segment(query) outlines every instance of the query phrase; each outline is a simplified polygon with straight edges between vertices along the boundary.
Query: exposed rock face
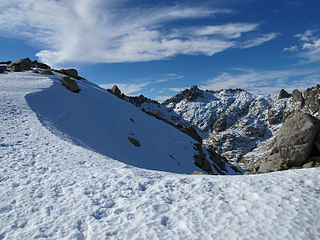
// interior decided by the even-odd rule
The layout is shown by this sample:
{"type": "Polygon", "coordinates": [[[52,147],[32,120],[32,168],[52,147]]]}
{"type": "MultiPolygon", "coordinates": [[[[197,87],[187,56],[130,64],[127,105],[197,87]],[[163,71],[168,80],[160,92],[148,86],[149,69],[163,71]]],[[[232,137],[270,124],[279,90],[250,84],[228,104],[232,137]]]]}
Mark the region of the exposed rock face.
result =
{"type": "Polygon", "coordinates": [[[288,100],[285,98],[281,98],[271,104],[268,109],[268,120],[269,124],[273,125],[281,123],[284,117],[284,113],[287,106],[287,104],[288,100]]]}
{"type": "Polygon", "coordinates": [[[8,68],[10,68],[12,72],[17,72],[25,70],[31,70],[33,68],[33,64],[31,60],[28,58],[23,58],[25,59],[21,59],[13,63],[8,64],[7,67],[8,68]]]}
{"type": "Polygon", "coordinates": [[[293,104],[297,104],[300,108],[302,108],[304,104],[304,99],[301,92],[299,90],[295,89],[294,91],[293,89],[292,96],[292,102],[293,104]]]}
{"type": "Polygon", "coordinates": [[[80,76],[78,76],[78,71],[75,69],[62,69],[58,70],[55,70],[60,73],[76,79],[79,80],[83,80],[84,78],[80,76]]]}
{"type": "Polygon", "coordinates": [[[0,66],[0,73],[2,73],[7,69],[6,66],[0,66]]]}
{"type": "Polygon", "coordinates": [[[59,81],[61,81],[63,86],[64,86],[69,90],[75,93],[79,93],[81,89],[79,87],[75,80],[71,79],[69,78],[71,77],[63,77],[59,79],[61,80],[59,81]]]}
{"type": "Polygon", "coordinates": [[[256,169],[257,173],[261,173],[288,169],[297,167],[301,167],[309,161],[310,157],[314,154],[319,154],[315,149],[315,143],[319,133],[320,129],[320,120],[317,119],[306,113],[299,112],[295,114],[284,122],[280,130],[276,140],[270,153],[266,156],[262,158],[258,169],[256,169]]]}
{"type": "Polygon", "coordinates": [[[177,103],[183,100],[187,101],[193,101],[197,99],[198,98],[203,98],[203,91],[201,91],[197,86],[193,86],[189,89],[187,89],[181,92],[172,98],[169,99],[164,102],[163,104],[167,104],[172,103],[172,102],[177,103]]]}
{"type": "Polygon", "coordinates": [[[283,89],[282,88],[279,94],[278,99],[278,100],[291,97],[291,94],[290,94],[283,89]]]}
{"type": "Polygon", "coordinates": [[[107,91],[108,91],[116,96],[121,99],[124,99],[125,97],[125,96],[118,87],[119,86],[115,85],[110,89],[107,89],[107,91]]]}
{"type": "Polygon", "coordinates": [[[141,107],[143,103],[149,103],[154,104],[159,106],[160,104],[160,103],[154,100],[149,99],[142,95],[137,96],[139,97],[131,96],[127,96],[125,97],[126,101],[128,101],[136,106],[140,108],[141,107]]]}
{"type": "Polygon", "coordinates": [[[304,108],[306,111],[307,112],[319,118],[320,118],[320,86],[319,84],[314,87],[309,88],[303,92],[304,100],[304,108]]]}

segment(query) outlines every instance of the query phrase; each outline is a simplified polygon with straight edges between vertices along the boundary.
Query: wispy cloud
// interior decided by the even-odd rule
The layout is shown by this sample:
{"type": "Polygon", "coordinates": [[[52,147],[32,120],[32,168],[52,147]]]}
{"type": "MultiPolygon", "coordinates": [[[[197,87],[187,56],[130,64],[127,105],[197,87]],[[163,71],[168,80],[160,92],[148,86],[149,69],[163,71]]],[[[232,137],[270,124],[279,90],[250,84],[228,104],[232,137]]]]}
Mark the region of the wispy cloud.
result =
{"type": "Polygon", "coordinates": [[[200,28],[194,29],[193,33],[196,35],[201,36],[216,35],[220,35],[226,38],[237,38],[241,37],[242,33],[244,33],[252,31],[258,28],[259,24],[239,23],[235,23],[231,24],[227,24],[214,26],[207,26],[200,28]]]}
{"type": "Polygon", "coordinates": [[[320,33],[319,29],[312,30],[308,29],[303,33],[299,33],[294,35],[295,39],[296,37],[300,43],[300,47],[296,46],[287,47],[282,51],[293,52],[298,52],[298,56],[303,58],[307,60],[302,62],[305,63],[316,62],[320,61],[320,33]]]}
{"type": "Polygon", "coordinates": [[[276,38],[277,34],[275,33],[267,33],[269,34],[264,34],[256,38],[248,40],[242,44],[241,48],[249,48],[258,46],[275,38],[276,38]]]}
{"type": "Polygon", "coordinates": [[[178,54],[186,54],[190,55],[201,54],[211,56],[219,52],[236,47],[252,47],[257,46],[276,37],[273,33],[261,36],[256,36],[249,39],[239,39],[243,34],[256,30],[259,25],[255,23],[234,23],[221,26],[201,26],[196,34],[190,34],[174,28],[169,24],[176,20],[185,19],[211,18],[219,14],[232,14],[232,10],[226,9],[211,9],[206,6],[202,7],[191,7],[180,5],[161,7],[126,7],[125,0],[118,1],[114,0],[105,1],[101,0],[43,0],[39,1],[27,0],[15,0],[14,4],[8,0],[1,0],[0,6],[0,34],[5,36],[25,38],[43,49],[37,55],[41,60],[52,65],[70,62],[84,62],[99,63],[149,61],[169,58],[178,54]],[[174,36],[176,31],[183,35],[174,36]]]}
{"type": "Polygon", "coordinates": [[[229,88],[241,88],[249,91],[253,93],[261,95],[272,94],[278,94],[281,89],[283,88],[291,91],[296,88],[302,90],[319,83],[320,70],[316,68],[312,69],[299,69],[290,69],[274,71],[261,70],[245,69],[235,69],[234,73],[227,72],[223,73],[218,76],[207,81],[200,87],[203,89],[215,90],[229,88]]]}
{"type": "Polygon", "coordinates": [[[298,46],[294,45],[293,46],[287,47],[286,46],[283,50],[283,52],[297,52],[298,50],[298,46]]]}
{"type": "Polygon", "coordinates": [[[169,73],[163,78],[159,79],[154,82],[157,83],[161,83],[171,81],[182,79],[184,78],[184,76],[173,73],[169,73]]]}

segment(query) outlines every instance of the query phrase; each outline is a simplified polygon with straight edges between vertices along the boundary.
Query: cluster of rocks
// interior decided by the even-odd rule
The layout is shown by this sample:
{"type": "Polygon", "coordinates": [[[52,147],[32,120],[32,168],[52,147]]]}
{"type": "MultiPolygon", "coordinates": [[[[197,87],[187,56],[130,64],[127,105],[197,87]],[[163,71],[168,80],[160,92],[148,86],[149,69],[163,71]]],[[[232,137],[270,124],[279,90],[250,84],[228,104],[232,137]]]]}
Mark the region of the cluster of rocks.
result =
{"type": "Polygon", "coordinates": [[[69,90],[75,93],[79,93],[81,89],[79,87],[76,81],[73,79],[80,80],[81,80],[85,79],[78,75],[78,71],[75,69],[62,69],[58,70],[54,69],[50,69],[52,68],[46,64],[38,62],[37,60],[31,61],[30,58],[25,58],[19,60],[15,62],[8,61],[6,62],[0,62],[0,73],[7,72],[31,71],[34,73],[44,75],[54,75],[54,72],[60,73],[66,76],[64,76],[60,77],[60,81],[64,87],[65,87],[69,90]]]}
{"type": "Polygon", "coordinates": [[[187,101],[187,102],[196,100],[197,98],[202,97],[203,97],[203,92],[197,86],[193,86],[189,89],[186,89],[182,91],[175,96],[171,98],[170,98],[163,102],[164,105],[166,105],[170,103],[177,103],[183,100],[187,101]]]}
{"type": "Polygon", "coordinates": [[[295,168],[312,167],[316,167],[320,166],[320,120],[304,112],[296,112],[284,121],[282,126],[277,136],[271,144],[271,149],[266,155],[259,159],[257,164],[248,171],[251,173],[263,173],[290,169],[295,168]]]}

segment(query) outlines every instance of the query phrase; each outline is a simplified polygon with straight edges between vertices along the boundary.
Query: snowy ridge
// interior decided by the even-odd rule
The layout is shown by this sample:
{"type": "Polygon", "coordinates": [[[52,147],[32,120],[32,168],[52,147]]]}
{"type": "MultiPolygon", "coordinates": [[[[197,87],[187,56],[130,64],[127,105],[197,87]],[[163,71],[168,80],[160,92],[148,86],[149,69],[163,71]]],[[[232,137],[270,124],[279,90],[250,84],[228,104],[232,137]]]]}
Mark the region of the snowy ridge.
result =
{"type": "Polygon", "coordinates": [[[25,96],[39,96],[50,88],[53,82],[50,78],[26,72],[4,74],[0,75],[0,234],[0,239],[170,239],[319,239],[320,206],[319,193],[320,168],[316,168],[246,176],[206,176],[177,174],[140,169],[106,157],[96,152],[62,139],[43,126],[36,114],[27,103],[25,96]]]}

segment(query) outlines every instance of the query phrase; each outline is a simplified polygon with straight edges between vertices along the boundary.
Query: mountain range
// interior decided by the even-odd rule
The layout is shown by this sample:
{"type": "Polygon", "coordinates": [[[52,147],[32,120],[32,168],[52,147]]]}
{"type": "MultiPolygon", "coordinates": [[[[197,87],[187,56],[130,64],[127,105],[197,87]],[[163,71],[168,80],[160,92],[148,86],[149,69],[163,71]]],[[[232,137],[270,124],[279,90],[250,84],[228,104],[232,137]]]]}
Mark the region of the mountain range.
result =
{"type": "MultiPolygon", "coordinates": [[[[319,239],[319,178],[320,168],[309,168],[254,175],[241,175],[244,171],[230,163],[211,148],[206,142],[215,131],[213,126],[222,133],[237,126],[254,126],[256,116],[252,113],[261,113],[260,121],[267,123],[266,132],[250,155],[268,141],[273,147],[255,171],[259,173],[269,171],[272,165],[274,172],[279,167],[273,158],[281,160],[281,167],[291,167],[304,157],[317,153],[315,149],[319,144],[317,119],[304,112],[305,106],[316,106],[305,97],[293,93],[291,98],[285,98],[274,101],[258,98],[242,90],[201,91],[195,87],[162,104],[141,97],[127,97],[114,87],[112,92],[117,93],[118,97],[81,77],[75,69],[52,69],[47,65],[26,58],[15,62],[0,62],[0,239],[229,239],[319,239]],[[207,106],[208,117],[211,109],[217,109],[216,114],[211,113],[213,119],[201,117],[196,106],[207,106]],[[311,152],[304,152],[295,159],[296,155],[293,149],[300,153],[301,147],[312,146],[311,152]],[[219,110],[226,103],[235,113],[219,110]],[[270,114],[263,110],[269,104],[270,114]],[[205,104],[205,99],[209,99],[213,103],[205,104]],[[201,124],[202,119],[207,119],[207,123],[201,124]],[[248,119],[248,125],[241,124],[248,119]],[[250,99],[250,104],[244,99],[250,99]]],[[[316,96],[317,87],[307,90],[316,96]]]]}

